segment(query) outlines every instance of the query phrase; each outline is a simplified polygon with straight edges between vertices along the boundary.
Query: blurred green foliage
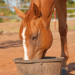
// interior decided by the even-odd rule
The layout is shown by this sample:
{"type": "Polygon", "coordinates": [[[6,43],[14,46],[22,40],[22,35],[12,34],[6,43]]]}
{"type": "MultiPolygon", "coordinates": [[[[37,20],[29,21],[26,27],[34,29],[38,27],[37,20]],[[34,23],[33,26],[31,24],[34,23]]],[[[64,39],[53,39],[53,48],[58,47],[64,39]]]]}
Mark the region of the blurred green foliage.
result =
{"type": "MultiPolygon", "coordinates": [[[[4,0],[0,0],[0,6],[6,6],[5,1],[4,0]]],[[[6,10],[7,9],[0,8],[0,13],[4,12],[2,13],[7,13],[5,12],[6,10]]]]}
{"type": "MultiPolygon", "coordinates": [[[[29,8],[29,5],[31,0],[21,0],[20,5],[21,8],[25,8],[29,8]]],[[[24,10],[22,9],[22,10],[25,14],[27,11],[28,10],[24,10]]]]}
{"type": "MultiPolygon", "coordinates": [[[[72,0],[67,0],[67,8],[75,8],[75,2],[72,0]]],[[[67,13],[75,13],[75,10],[67,10],[67,13]]],[[[75,15],[71,15],[68,17],[74,17],[75,15]]]]}
{"type": "Polygon", "coordinates": [[[67,8],[75,8],[75,2],[72,0],[67,0],[67,8]]]}
{"type": "Polygon", "coordinates": [[[0,22],[3,22],[2,18],[0,18],[0,22]]]}
{"type": "MultiPolygon", "coordinates": [[[[0,8],[0,15],[3,14],[4,16],[8,16],[16,15],[16,12],[9,9],[0,8]]],[[[29,4],[31,0],[20,0],[20,6],[19,4],[18,8],[22,7],[20,8],[29,8],[29,4]]],[[[67,0],[67,8],[75,8],[75,2],[72,0],[67,0]]],[[[0,6],[4,6],[7,7],[8,6],[5,2],[5,0],[0,0],[0,6]]],[[[75,11],[75,10],[67,10],[68,13],[74,13],[75,11]]],[[[28,11],[23,9],[20,11],[26,12],[28,11]]],[[[15,19],[11,19],[10,21],[17,21],[15,19]]],[[[0,17],[0,22],[4,22],[3,21],[0,17]]],[[[69,16],[72,17],[74,17],[74,15],[69,16]]],[[[54,18],[54,15],[51,17],[54,18]]],[[[14,16],[14,17],[15,17],[16,16],[14,16]]]]}
{"type": "MultiPolygon", "coordinates": [[[[0,16],[7,16],[16,15],[16,12],[14,12],[11,10],[7,8],[0,8],[0,16]]],[[[8,4],[5,3],[5,0],[0,0],[0,6],[8,7],[8,4]]],[[[2,18],[0,18],[0,22],[4,22],[5,20],[2,18]]],[[[6,19],[6,21],[7,21],[7,20],[6,19]]]]}
{"type": "MultiPolygon", "coordinates": [[[[10,14],[9,12],[8,14],[8,10],[10,13],[10,11],[13,12],[9,9],[0,8],[0,13],[3,13],[3,15],[7,15],[6,16],[10,14]]],[[[0,0],[0,6],[5,6],[6,8],[7,4],[5,2],[5,0],[0,0]]]]}
{"type": "Polygon", "coordinates": [[[70,4],[73,4],[75,2],[72,0],[68,0],[66,1],[70,4]]]}

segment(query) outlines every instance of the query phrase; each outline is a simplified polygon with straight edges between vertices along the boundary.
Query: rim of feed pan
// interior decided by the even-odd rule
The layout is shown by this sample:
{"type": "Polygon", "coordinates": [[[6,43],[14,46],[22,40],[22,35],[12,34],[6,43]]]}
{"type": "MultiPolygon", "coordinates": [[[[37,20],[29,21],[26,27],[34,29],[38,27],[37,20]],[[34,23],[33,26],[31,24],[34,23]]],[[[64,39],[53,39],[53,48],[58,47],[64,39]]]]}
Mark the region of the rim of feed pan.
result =
{"type": "Polygon", "coordinates": [[[36,63],[42,63],[55,62],[62,62],[64,59],[64,57],[45,57],[44,59],[32,60],[23,60],[23,58],[15,58],[14,61],[16,63],[21,63],[19,64],[23,63],[27,64],[36,63]]]}

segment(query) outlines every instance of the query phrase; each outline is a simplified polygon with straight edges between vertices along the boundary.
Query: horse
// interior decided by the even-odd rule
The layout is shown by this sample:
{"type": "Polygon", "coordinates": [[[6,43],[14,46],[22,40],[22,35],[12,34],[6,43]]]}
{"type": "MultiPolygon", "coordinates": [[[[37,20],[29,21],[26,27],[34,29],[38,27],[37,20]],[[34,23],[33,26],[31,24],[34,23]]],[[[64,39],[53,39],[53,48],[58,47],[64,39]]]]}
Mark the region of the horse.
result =
{"type": "Polygon", "coordinates": [[[23,43],[24,53],[24,60],[29,60],[42,59],[44,58],[47,50],[51,47],[53,40],[52,31],[51,33],[50,27],[50,23],[51,17],[54,9],[55,7],[58,15],[59,27],[59,31],[61,43],[61,57],[64,57],[65,58],[63,62],[63,67],[66,67],[66,63],[68,59],[69,56],[67,46],[67,30],[68,32],[67,27],[66,19],[67,15],[66,4],[67,0],[31,0],[30,6],[28,11],[25,13],[24,13],[17,8],[13,6],[15,10],[19,17],[20,16],[22,19],[22,21],[19,32],[20,39],[21,39],[23,43]]]}

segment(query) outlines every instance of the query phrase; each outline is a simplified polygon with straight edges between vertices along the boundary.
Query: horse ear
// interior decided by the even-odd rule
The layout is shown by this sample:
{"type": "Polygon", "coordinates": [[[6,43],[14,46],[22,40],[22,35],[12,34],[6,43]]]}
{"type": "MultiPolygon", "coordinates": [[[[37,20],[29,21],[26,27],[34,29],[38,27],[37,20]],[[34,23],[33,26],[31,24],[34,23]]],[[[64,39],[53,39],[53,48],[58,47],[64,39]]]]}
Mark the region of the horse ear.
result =
{"type": "Polygon", "coordinates": [[[36,4],[33,3],[33,13],[35,17],[36,18],[40,17],[41,13],[41,12],[36,4]]]}
{"type": "Polygon", "coordinates": [[[13,7],[15,10],[18,16],[19,16],[23,19],[25,17],[25,13],[24,13],[17,8],[13,6],[13,7]]]}

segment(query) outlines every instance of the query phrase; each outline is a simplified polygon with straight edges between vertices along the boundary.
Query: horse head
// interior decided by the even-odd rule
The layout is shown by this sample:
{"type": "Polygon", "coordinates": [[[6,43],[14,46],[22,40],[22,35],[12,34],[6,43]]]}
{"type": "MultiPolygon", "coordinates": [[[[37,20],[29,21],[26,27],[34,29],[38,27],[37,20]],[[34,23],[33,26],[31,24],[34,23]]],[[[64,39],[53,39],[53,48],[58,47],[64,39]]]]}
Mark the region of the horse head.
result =
{"type": "Polygon", "coordinates": [[[19,34],[21,39],[23,43],[24,53],[24,60],[27,60],[40,59],[44,58],[46,52],[50,47],[52,45],[52,41],[53,41],[51,32],[49,26],[48,28],[48,24],[49,24],[44,16],[40,10],[40,9],[37,5],[33,3],[32,8],[31,6],[31,10],[30,8],[27,13],[24,13],[15,7],[14,8],[17,14],[22,18],[22,22],[20,28],[19,34]]]}

